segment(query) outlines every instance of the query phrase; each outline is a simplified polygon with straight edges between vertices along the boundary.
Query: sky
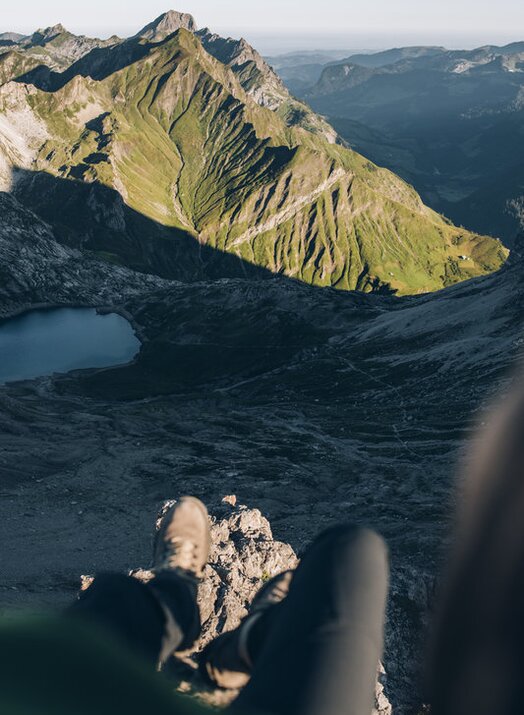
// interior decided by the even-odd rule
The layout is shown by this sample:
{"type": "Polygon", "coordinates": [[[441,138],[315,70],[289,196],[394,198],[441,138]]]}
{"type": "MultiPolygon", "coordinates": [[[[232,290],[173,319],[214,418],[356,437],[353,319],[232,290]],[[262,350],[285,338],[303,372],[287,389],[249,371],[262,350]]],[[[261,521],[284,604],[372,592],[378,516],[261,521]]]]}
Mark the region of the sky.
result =
{"type": "Polygon", "coordinates": [[[174,0],[91,0],[87,3],[70,0],[21,0],[0,3],[0,32],[10,30],[25,33],[60,22],[73,32],[105,37],[114,33],[123,36],[133,34],[145,24],[169,8],[193,14],[200,27],[209,26],[212,30],[235,37],[244,36],[264,52],[304,49],[331,49],[349,47],[357,49],[371,49],[410,44],[444,44],[450,47],[470,47],[481,44],[524,40],[524,0],[357,0],[238,0],[180,0],[181,5],[173,4],[174,0]]]}

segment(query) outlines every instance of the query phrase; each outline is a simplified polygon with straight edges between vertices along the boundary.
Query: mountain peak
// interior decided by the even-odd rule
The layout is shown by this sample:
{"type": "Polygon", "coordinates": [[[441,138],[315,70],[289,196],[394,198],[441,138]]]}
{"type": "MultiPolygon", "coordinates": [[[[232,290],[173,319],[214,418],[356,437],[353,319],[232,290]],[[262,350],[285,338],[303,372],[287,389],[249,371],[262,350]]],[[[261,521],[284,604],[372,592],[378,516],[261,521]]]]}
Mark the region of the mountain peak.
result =
{"type": "Polygon", "coordinates": [[[11,32],[0,33],[0,41],[8,42],[17,43],[25,37],[25,36],[19,33],[11,32]]]}
{"type": "Polygon", "coordinates": [[[181,13],[173,10],[169,10],[158,17],[139,31],[135,37],[140,37],[154,41],[160,41],[182,28],[196,33],[197,26],[193,16],[187,13],[181,13]]]}
{"type": "Polygon", "coordinates": [[[37,33],[45,39],[50,39],[60,34],[67,32],[66,28],[60,23],[43,29],[37,30],[37,33]]]}
{"type": "Polygon", "coordinates": [[[44,28],[40,28],[34,32],[30,39],[31,43],[40,45],[45,44],[49,42],[59,35],[67,32],[66,28],[60,23],[55,25],[44,28]]]}

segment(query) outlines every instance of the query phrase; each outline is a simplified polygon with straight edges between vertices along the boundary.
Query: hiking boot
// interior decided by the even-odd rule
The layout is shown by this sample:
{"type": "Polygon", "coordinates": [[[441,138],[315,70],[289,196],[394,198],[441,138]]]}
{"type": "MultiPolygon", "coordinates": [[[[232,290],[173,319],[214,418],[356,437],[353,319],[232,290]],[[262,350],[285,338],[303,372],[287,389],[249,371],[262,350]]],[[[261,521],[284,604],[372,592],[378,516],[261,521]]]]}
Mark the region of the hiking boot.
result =
{"type": "Polygon", "coordinates": [[[264,615],[269,615],[272,608],[282,602],[287,596],[294,572],[286,571],[265,583],[252,601],[248,614],[237,629],[221,635],[208,645],[199,656],[199,670],[206,680],[214,686],[225,689],[239,689],[243,687],[249,682],[253,666],[252,656],[248,647],[248,641],[254,627],[264,615]]]}
{"type": "Polygon", "coordinates": [[[165,515],[156,536],[155,542],[153,572],[158,573],[168,570],[177,572],[181,576],[196,583],[202,578],[204,569],[208,559],[211,541],[207,509],[201,501],[193,497],[181,497],[165,515]]]}

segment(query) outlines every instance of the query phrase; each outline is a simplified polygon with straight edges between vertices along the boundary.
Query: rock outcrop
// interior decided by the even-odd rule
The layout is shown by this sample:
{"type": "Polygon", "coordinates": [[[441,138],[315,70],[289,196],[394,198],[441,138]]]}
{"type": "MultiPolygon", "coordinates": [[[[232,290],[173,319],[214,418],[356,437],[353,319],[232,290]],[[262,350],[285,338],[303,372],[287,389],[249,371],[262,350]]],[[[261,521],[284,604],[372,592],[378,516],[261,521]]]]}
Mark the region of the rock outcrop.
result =
{"type": "Polygon", "coordinates": [[[161,15],[141,29],[135,36],[155,42],[160,42],[173,33],[182,28],[192,32],[197,32],[197,26],[193,16],[187,13],[182,13],[172,10],[161,15]]]}
{"type": "MultiPolygon", "coordinates": [[[[177,681],[177,689],[215,707],[227,706],[239,692],[214,690],[204,684],[196,669],[196,655],[211,641],[221,634],[237,627],[247,612],[250,602],[265,581],[284,571],[296,568],[299,560],[291,546],[274,539],[269,521],[257,510],[238,505],[236,496],[227,496],[221,502],[210,509],[212,547],[204,578],[199,588],[198,598],[202,622],[202,633],[195,649],[181,657],[174,657],[165,670],[177,681]]],[[[379,666],[373,715],[391,715],[392,709],[384,691],[383,680],[386,676],[383,666],[379,666]]],[[[146,582],[152,578],[152,572],[145,569],[138,569],[130,572],[135,577],[146,582]]],[[[175,502],[170,500],[164,504],[157,522],[157,529],[163,516],[175,502]]],[[[93,578],[84,576],[82,580],[82,589],[88,588],[93,578]]]]}

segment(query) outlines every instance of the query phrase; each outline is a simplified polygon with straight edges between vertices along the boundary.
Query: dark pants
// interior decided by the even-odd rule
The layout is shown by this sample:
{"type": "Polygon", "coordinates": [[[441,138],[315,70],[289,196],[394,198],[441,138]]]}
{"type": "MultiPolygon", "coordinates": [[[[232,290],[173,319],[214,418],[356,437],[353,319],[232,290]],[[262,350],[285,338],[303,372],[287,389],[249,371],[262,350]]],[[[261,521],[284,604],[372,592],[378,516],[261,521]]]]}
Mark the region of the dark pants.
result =
{"type": "MultiPolygon", "coordinates": [[[[256,638],[252,679],[233,706],[245,712],[263,712],[272,715],[370,715],[373,704],[374,688],[379,660],[382,654],[384,613],[388,579],[387,550],[381,538],[371,531],[351,526],[339,526],[324,532],[308,550],[297,570],[287,599],[266,616],[264,633],[256,638]]],[[[159,596],[172,613],[184,641],[178,644],[179,649],[195,638],[194,613],[186,601],[182,607],[179,598],[187,599],[187,585],[176,576],[158,577],[147,586],[125,577],[111,576],[99,577],[75,606],[74,613],[102,622],[127,643],[153,661],[158,662],[166,623],[165,613],[158,601],[159,596]]]]}
{"type": "Polygon", "coordinates": [[[189,649],[200,634],[200,615],[196,600],[196,590],[184,579],[173,573],[163,572],[147,584],[132,577],[118,574],[103,574],[97,577],[92,584],[68,610],[68,615],[101,626],[112,634],[123,645],[156,667],[168,655],[176,651],[189,649]]]}

